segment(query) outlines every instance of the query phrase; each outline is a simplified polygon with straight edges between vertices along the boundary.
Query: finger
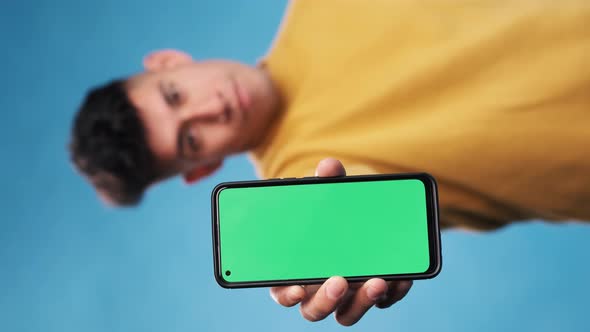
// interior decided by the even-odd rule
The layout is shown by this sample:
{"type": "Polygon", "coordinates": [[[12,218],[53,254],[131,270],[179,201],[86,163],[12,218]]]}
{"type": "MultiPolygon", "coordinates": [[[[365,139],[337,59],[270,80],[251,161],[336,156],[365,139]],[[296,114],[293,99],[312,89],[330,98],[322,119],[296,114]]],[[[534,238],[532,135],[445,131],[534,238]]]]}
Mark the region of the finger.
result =
{"type": "Polygon", "coordinates": [[[301,286],[304,290],[306,294],[305,297],[308,298],[314,295],[319,289],[322,285],[323,284],[315,284],[311,285],[301,286]]]}
{"type": "Polygon", "coordinates": [[[315,172],[316,176],[324,177],[337,176],[345,176],[346,172],[341,162],[333,158],[325,158],[319,162],[315,172]]]}
{"type": "Polygon", "coordinates": [[[336,320],[341,324],[345,326],[350,326],[358,322],[367,311],[382,297],[387,293],[388,287],[387,283],[382,279],[371,279],[363,284],[349,300],[341,305],[336,312],[336,320]]]}
{"type": "Polygon", "coordinates": [[[403,281],[391,282],[389,285],[389,289],[386,295],[376,303],[376,307],[383,309],[391,306],[406,296],[413,284],[413,281],[409,280],[410,281],[403,281]]]}
{"type": "Polygon", "coordinates": [[[310,297],[306,297],[304,301],[301,303],[300,310],[303,317],[310,321],[318,321],[323,319],[336,309],[341,299],[348,289],[348,283],[343,277],[331,277],[310,297]]]}
{"type": "Polygon", "coordinates": [[[286,307],[290,307],[295,305],[302,301],[306,297],[306,292],[303,287],[299,286],[288,286],[286,287],[272,287],[270,291],[271,298],[277,303],[286,307]]]}

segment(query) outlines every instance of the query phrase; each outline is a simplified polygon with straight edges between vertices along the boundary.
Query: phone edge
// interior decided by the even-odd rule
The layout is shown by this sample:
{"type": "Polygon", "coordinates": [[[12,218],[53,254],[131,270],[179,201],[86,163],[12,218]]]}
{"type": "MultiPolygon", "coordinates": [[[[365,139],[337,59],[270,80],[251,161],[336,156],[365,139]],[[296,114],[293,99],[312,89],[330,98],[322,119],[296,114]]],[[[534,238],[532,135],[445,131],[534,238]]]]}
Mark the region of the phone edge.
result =
{"type": "Polygon", "coordinates": [[[240,186],[254,184],[261,186],[290,183],[319,183],[342,182],[340,180],[344,178],[362,178],[377,179],[387,177],[393,177],[397,179],[420,179],[424,184],[427,179],[427,184],[430,188],[430,200],[433,216],[431,235],[433,235],[434,259],[426,272],[417,274],[373,276],[343,277],[350,282],[363,282],[373,278],[379,278],[387,281],[402,280],[418,280],[431,279],[439,275],[442,269],[442,249],[440,231],[438,192],[438,187],[435,177],[426,172],[413,172],[411,173],[377,174],[365,175],[358,175],[338,177],[317,177],[287,178],[222,182],[218,184],[213,188],[211,196],[212,240],[213,245],[214,275],[216,281],[222,288],[231,289],[282,286],[299,285],[308,285],[322,283],[330,278],[300,279],[271,281],[237,282],[227,282],[221,274],[220,264],[219,239],[219,231],[217,225],[217,197],[220,191],[227,187],[240,186]]]}

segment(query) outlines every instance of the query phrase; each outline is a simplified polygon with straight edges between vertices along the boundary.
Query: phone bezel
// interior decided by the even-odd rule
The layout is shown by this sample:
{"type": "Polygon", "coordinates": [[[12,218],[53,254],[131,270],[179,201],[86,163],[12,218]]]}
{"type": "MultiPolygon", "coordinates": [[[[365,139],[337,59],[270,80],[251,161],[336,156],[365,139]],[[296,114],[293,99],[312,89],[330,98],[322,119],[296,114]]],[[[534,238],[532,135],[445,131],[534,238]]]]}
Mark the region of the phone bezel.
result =
{"type": "Polygon", "coordinates": [[[427,173],[401,173],[396,174],[358,175],[351,176],[288,178],[244,181],[226,182],[218,184],[213,190],[211,195],[212,203],[212,226],[214,269],[215,278],[218,284],[225,288],[242,288],[299,285],[303,285],[323,283],[327,278],[292,279],[286,280],[269,280],[241,282],[229,282],[225,280],[221,268],[221,262],[219,234],[219,222],[217,204],[219,194],[223,189],[230,188],[258,187],[288,185],[297,185],[331,183],[415,179],[420,180],[425,186],[427,206],[427,216],[430,262],[430,267],[423,273],[407,274],[376,275],[345,277],[350,282],[360,282],[375,278],[380,278],[386,280],[408,280],[429,279],[438,275],[442,267],[442,262],[437,185],[434,177],[427,173]]]}

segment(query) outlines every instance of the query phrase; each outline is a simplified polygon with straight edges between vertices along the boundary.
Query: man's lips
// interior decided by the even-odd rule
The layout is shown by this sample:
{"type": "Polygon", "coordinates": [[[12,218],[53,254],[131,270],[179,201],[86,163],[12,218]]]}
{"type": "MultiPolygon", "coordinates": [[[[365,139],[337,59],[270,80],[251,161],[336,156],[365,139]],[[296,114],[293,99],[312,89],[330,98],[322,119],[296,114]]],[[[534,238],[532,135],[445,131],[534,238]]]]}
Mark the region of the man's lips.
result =
{"type": "Polygon", "coordinates": [[[251,100],[249,95],[245,89],[235,80],[234,79],[234,84],[239,103],[242,110],[245,111],[249,110],[251,104],[251,100]]]}

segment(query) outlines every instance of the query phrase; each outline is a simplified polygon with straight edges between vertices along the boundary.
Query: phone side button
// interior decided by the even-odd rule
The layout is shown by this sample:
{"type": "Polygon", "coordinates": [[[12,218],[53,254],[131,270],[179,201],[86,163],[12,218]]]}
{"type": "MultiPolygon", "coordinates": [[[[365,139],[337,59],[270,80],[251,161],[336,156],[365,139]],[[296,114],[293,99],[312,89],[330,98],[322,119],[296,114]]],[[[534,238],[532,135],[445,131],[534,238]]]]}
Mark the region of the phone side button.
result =
{"type": "Polygon", "coordinates": [[[296,177],[289,177],[285,178],[281,178],[282,180],[286,180],[297,179],[296,177]]]}

